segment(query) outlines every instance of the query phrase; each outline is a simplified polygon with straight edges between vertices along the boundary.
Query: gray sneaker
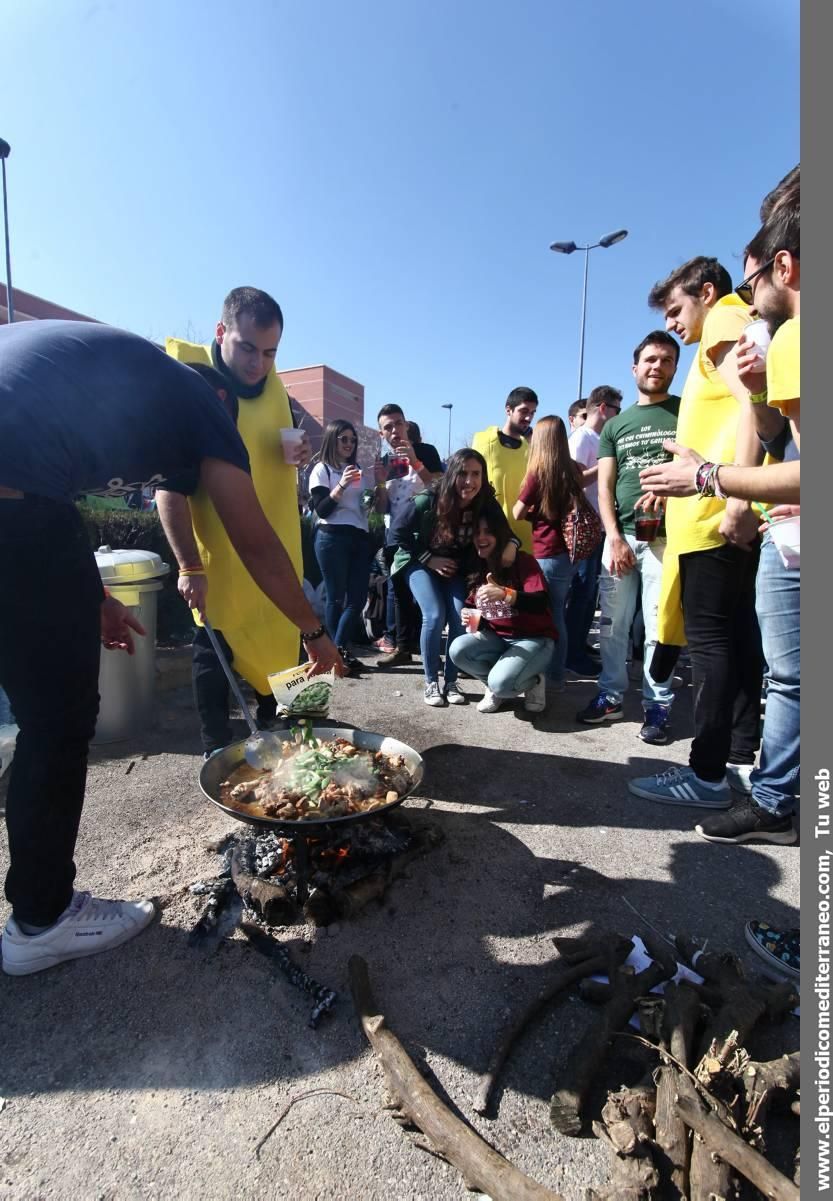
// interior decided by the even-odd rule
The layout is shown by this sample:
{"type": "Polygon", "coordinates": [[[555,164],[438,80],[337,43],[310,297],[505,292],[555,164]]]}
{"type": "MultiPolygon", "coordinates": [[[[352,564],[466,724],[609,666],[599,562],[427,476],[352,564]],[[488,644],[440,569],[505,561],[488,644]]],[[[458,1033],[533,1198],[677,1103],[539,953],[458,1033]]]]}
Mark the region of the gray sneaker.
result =
{"type": "Polygon", "coordinates": [[[453,705],[463,705],[467,703],[467,697],[460,690],[455,683],[446,684],[444,696],[448,704],[453,705]]]}
{"type": "Polygon", "coordinates": [[[433,682],[426,685],[424,692],[424,704],[434,707],[445,707],[445,699],[440,691],[438,683],[433,682]]]}

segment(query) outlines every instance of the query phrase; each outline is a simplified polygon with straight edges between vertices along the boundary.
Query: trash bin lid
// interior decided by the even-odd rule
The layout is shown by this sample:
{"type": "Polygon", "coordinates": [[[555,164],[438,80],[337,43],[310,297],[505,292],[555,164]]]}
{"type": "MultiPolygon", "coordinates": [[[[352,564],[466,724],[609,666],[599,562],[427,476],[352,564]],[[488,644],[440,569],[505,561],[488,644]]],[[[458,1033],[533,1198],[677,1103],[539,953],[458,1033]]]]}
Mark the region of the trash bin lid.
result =
{"type": "Polygon", "coordinates": [[[135,548],[131,549],[113,550],[110,546],[104,545],[95,554],[96,561],[103,583],[109,585],[132,584],[166,575],[169,570],[169,565],[163,562],[160,556],[154,552],[135,548]]]}

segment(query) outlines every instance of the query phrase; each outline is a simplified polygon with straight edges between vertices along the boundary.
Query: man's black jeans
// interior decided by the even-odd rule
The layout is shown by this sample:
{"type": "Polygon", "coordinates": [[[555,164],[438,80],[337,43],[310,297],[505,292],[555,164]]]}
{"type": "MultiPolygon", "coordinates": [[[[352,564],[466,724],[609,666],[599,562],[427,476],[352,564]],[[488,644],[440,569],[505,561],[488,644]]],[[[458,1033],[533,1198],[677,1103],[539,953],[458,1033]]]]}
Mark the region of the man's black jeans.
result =
{"type": "Polygon", "coordinates": [[[20,500],[0,498],[0,682],[8,695],[20,730],[9,783],[6,814],[11,864],[4,889],[17,919],[39,926],[52,925],[71,901],[75,874],[73,857],[85,792],[88,748],[97,720],[102,585],[84,526],[74,505],[28,495],[20,500]]]}
{"type": "Polygon", "coordinates": [[[694,738],[688,762],[698,777],[715,783],[724,779],[726,763],[753,764],[760,742],[760,705],[764,663],[755,605],[755,583],[759,554],[757,546],[751,553],[726,544],[722,547],[680,555],[680,565],[684,619],[693,675],[694,738]]]}
{"type": "MultiPolygon", "coordinates": [[[[195,703],[200,719],[203,752],[210,752],[226,746],[232,741],[233,735],[229,720],[229,686],[226,676],[204,629],[197,627],[192,646],[192,684],[195,703]]],[[[257,699],[257,723],[264,725],[276,717],[276,703],[273,696],[256,693],[257,699]]],[[[229,663],[233,663],[233,651],[220,630],[214,631],[229,663]]]]}

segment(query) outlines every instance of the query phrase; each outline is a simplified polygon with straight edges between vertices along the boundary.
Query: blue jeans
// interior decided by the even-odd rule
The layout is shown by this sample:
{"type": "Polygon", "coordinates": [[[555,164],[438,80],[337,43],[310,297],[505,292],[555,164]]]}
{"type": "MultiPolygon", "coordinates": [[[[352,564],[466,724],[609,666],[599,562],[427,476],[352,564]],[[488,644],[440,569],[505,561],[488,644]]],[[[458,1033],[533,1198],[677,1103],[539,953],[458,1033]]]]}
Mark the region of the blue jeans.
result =
{"type": "Polygon", "coordinates": [[[567,666],[578,665],[585,661],[587,656],[587,640],[596,609],[599,576],[601,565],[602,545],[590,557],[577,563],[566,609],[567,647],[567,666]]]}
{"type": "Polygon", "coordinates": [[[555,557],[537,560],[547,582],[550,597],[552,614],[558,637],[550,663],[549,676],[557,684],[562,684],[564,680],[568,646],[568,638],[566,618],[566,606],[572,583],[579,566],[571,562],[569,555],[565,552],[555,557]]]}
{"type": "Polygon", "coordinates": [[[535,684],[538,676],[546,671],[553,653],[554,644],[551,638],[539,637],[513,639],[503,638],[486,626],[472,634],[466,633],[454,640],[449,649],[449,655],[458,667],[477,679],[482,680],[497,698],[507,698],[521,695],[535,684]]]}
{"type": "MultiPolygon", "coordinates": [[[[420,649],[426,683],[437,683],[440,669],[440,654],[443,629],[448,624],[448,645],[464,632],[460,613],[465,601],[466,591],[465,581],[460,574],[450,578],[442,577],[419,564],[412,564],[404,569],[413,596],[422,611],[422,624],[420,638],[420,649]]],[[[447,654],[444,672],[444,681],[446,685],[456,682],[458,672],[453,660],[447,654]]]]}
{"type": "Polygon", "coordinates": [[[793,812],[799,785],[800,763],[800,569],[785,567],[773,541],[767,536],[762,546],[756,585],[756,605],[766,663],[765,681],[766,706],[759,766],[751,775],[752,796],[755,803],[777,817],[788,816],[793,812]]]}
{"type": "Polygon", "coordinates": [[[325,623],[328,635],[337,646],[343,646],[359,633],[361,615],[366,603],[371,559],[371,546],[369,534],[355,526],[328,527],[319,525],[315,540],[315,554],[321,570],[326,592],[325,623]]]}
{"type": "Polygon", "coordinates": [[[598,682],[599,691],[605,693],[617,703],[621,703],[629,683],[627,660],[631,628],[634,620],[641,576],[642,592],[642,611],[645,628],[643,659],[643,707],[658,703],[670,709],[673,699],[670,677],[661,682],[655,681],[648,671],[657,640],[658,610],[665,539],[658,539],[652,543],[638,541],[633,535],[625,534],[625,538],[636,558],[636,566],[619,578],[609,571],[609,542],[605,541],[601,576],[599,585],[600,617],[600,649],[602,669],[598,682]]]}

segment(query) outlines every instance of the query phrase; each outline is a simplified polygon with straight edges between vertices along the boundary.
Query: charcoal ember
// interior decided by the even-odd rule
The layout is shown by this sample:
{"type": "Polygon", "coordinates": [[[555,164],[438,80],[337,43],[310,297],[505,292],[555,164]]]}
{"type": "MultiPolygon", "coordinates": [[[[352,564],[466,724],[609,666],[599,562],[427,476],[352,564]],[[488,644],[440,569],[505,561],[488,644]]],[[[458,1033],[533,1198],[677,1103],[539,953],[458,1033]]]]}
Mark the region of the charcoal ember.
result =
{"type": "Polygon", "coordinates": [[[338,996],[337,992],[320,984],[306,973],[294,962],[289,953],[276,939],[251,922],[245,921],[241,924],[241,929],[254,949],[274,963],[287,978],[292,985],[311,995],[316,1003],[310,1013],[309,1024],[312,1028],[316,1027],[321,1017],[332,1008],[338,996]]]}
{"type": "Polygon", "coordinates": [[[200,917],[188,936],[188,945],[193,946],[200,945],[216,932],[220,915],[227,908],[235,890],[230,878],[223,878],[210,881],[197,881],[188,888],[192,895],[208,897],[206,904],[200,917]]]}

